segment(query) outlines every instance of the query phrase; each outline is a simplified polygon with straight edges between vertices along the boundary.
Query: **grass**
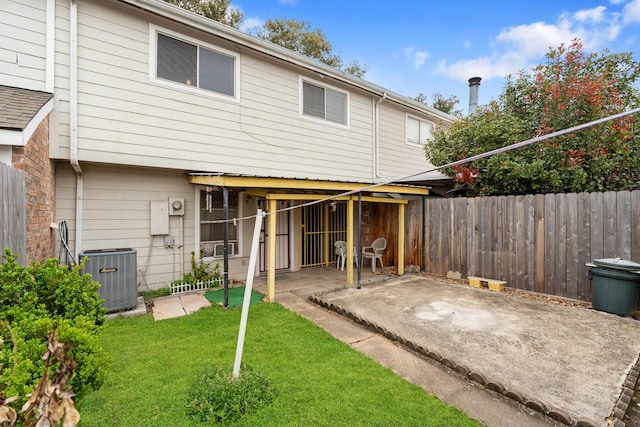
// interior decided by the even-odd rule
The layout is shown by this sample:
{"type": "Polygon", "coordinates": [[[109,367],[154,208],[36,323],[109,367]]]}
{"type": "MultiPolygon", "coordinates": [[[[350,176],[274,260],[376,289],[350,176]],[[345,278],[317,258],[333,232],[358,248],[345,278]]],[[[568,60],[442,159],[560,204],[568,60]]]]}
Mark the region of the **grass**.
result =
{"type": "MultiPolygon", "coordinates": [[[[272,404],[232,424],[238,426],[478,426],[476,422],[361,354],[308,321],[276,304],[257,304],[251,306],[244,349],[243,362],[268,378],[278,391],[278,395],[272,404]]],[[[115,319],[108,322],[101,342],[114,359],[108,380],[102,388],[85,396],[76,403],[82,417],[80,426],[196,426],[201,425],[186,416],[185,403],[190,386],[205,366],[215,364],[233,367],[241,309],[213,307],[204,309],[185,317],[154,322],[151,316],[115,319]]]]}

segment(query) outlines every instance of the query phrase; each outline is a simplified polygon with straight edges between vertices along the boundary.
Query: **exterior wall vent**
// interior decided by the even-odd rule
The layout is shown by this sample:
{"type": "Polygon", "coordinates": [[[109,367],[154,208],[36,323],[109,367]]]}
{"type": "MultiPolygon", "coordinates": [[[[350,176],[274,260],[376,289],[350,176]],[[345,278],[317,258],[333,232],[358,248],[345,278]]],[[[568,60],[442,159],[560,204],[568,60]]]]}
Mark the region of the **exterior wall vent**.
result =
{"type": "Polygon", "coordinates": [[[90,273],[93,279],[102,285],[98,291],[100,298],[104,299],[103,306],[110,312],[126,310],[135,307],[137,303],[137,258],[135,249],[126,248],[87,250],[79,254],[80,260],[88,258],[81,273],[90,273]]]}

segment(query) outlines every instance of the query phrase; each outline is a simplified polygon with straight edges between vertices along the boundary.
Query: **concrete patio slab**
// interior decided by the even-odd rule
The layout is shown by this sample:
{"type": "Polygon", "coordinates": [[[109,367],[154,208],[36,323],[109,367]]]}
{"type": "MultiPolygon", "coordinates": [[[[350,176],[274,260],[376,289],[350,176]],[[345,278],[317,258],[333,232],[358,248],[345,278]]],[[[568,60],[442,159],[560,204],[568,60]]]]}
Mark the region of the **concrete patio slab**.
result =
{"type": "Polygon", "coordinates": [[[438,353],[453,366],[462,366],[468,371],[478,373],[534,406],[562,411],[574,420],[587,419],[604,426],[621,393],[624,381],[640,355],[640,324],[636,320],[594,310],[551,303],[523,297],[430,280],[423,277],[407,276],[357,290],[352,288],[321,294],[320,299],[360,319],[380,326],[389,333],[438,353]]]}

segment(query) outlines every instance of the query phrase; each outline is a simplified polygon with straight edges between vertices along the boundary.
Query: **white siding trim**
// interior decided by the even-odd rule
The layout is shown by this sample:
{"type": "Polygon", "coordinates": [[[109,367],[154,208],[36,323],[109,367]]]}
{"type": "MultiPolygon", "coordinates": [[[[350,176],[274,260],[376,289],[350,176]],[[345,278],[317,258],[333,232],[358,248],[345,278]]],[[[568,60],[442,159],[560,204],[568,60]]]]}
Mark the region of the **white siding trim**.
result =
{"type": "Polygon", "coordinates": [[[351,114],[350,107],[351,103],[350,94],[349,92],[327,84],[326,83],[299,75],[299,94],[298,98],[299,106],[299,117],[304,120],[331,126],[343,129],[350,129],[351,114]],[[303,82],[307,82],[317,86],[330,89],[346,94],[346,111],[347,113],[346,124],[341,124],[324,119],[316,118],[315,117],[303,114],[304,103],[303,102],[303,82]]]}
{"type": "Polygon", "coordinates": [[[239,54],[228,50],[202,41],[182,34],[150,23],[149,26],[149,82],[181,91],[202,95],[233,102],[240,102],[240,67],[241,67],[239,54]],[[229,96],[206,90],[195,87],[188,86],[166,80],[156,78],[157,44],[157,33],[161,33],[192,44],[206,48],[235,58],[234,77],[234,96],[229,96]]]}

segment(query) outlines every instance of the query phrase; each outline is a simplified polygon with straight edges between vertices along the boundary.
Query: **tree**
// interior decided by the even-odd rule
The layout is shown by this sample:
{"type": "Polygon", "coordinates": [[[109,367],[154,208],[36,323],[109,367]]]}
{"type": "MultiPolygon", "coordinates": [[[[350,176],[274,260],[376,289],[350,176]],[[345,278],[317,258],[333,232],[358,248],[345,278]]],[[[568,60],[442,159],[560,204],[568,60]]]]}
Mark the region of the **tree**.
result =
{"type": "Polygon", "coordinates": [[[413,99],[417,101],[434,108],[438,110],[452,115],[456,117],[462,117],[462,109],[455,109],[456,105],[460,102],[456,95],[452,95],[447,98],[445,98],[441,93],[437,92],[432,95],[432,100],[431,104],[427,103],[427,96],[421,93],[413,99]]]}
{"type": "Polygon", "coordinates": [[[323,63],[349,74],[362,78],[367,71],[367,67],[362,65],[357,61],[353,61],[349,63],[345,63],[340,56],[334,53],[332,45],[321,30],[311,28],[311,24],[307,21],[298,21],[294,19],[272,19],[265,22],[263,26],[256,31],[256,36],[262,39],[297,52],[305,56],[318,60],[323,63]]]}
{"type": "MultiPolygon", "coordinates": [[[[471,115],[454,123],[449,129],[438,128],[425,148],[427,157],[433,164],[440,165],[486,152],[537,136],[561,130],[628,110],[638,105],[640,94],[635,84],[640,77],[640,63],[633,60],[631,53],[612,54],[608,50],[598,53],[586,54],[581,42],[576,39],[567,46],[563,44],[547,53],[547,62],[532,69],[532,73],[522,71],[516,76],[507,76],[505,86],[498,100],[478,109],[471,115]]],[[[476,161],[446,171],[457,183],[481,194],[512,194],[626,190],[640,188],[640,136],[634,128],[637,117],[626,116],[622,118],[476,161]]]]}
{"type": "Polygon", "coordinates": [[[163,0],[166,2],[222,23],[231,27],[238,29],[243,20],[243,13],[236,8],[232,6],[230,0],[163,0]]]}

